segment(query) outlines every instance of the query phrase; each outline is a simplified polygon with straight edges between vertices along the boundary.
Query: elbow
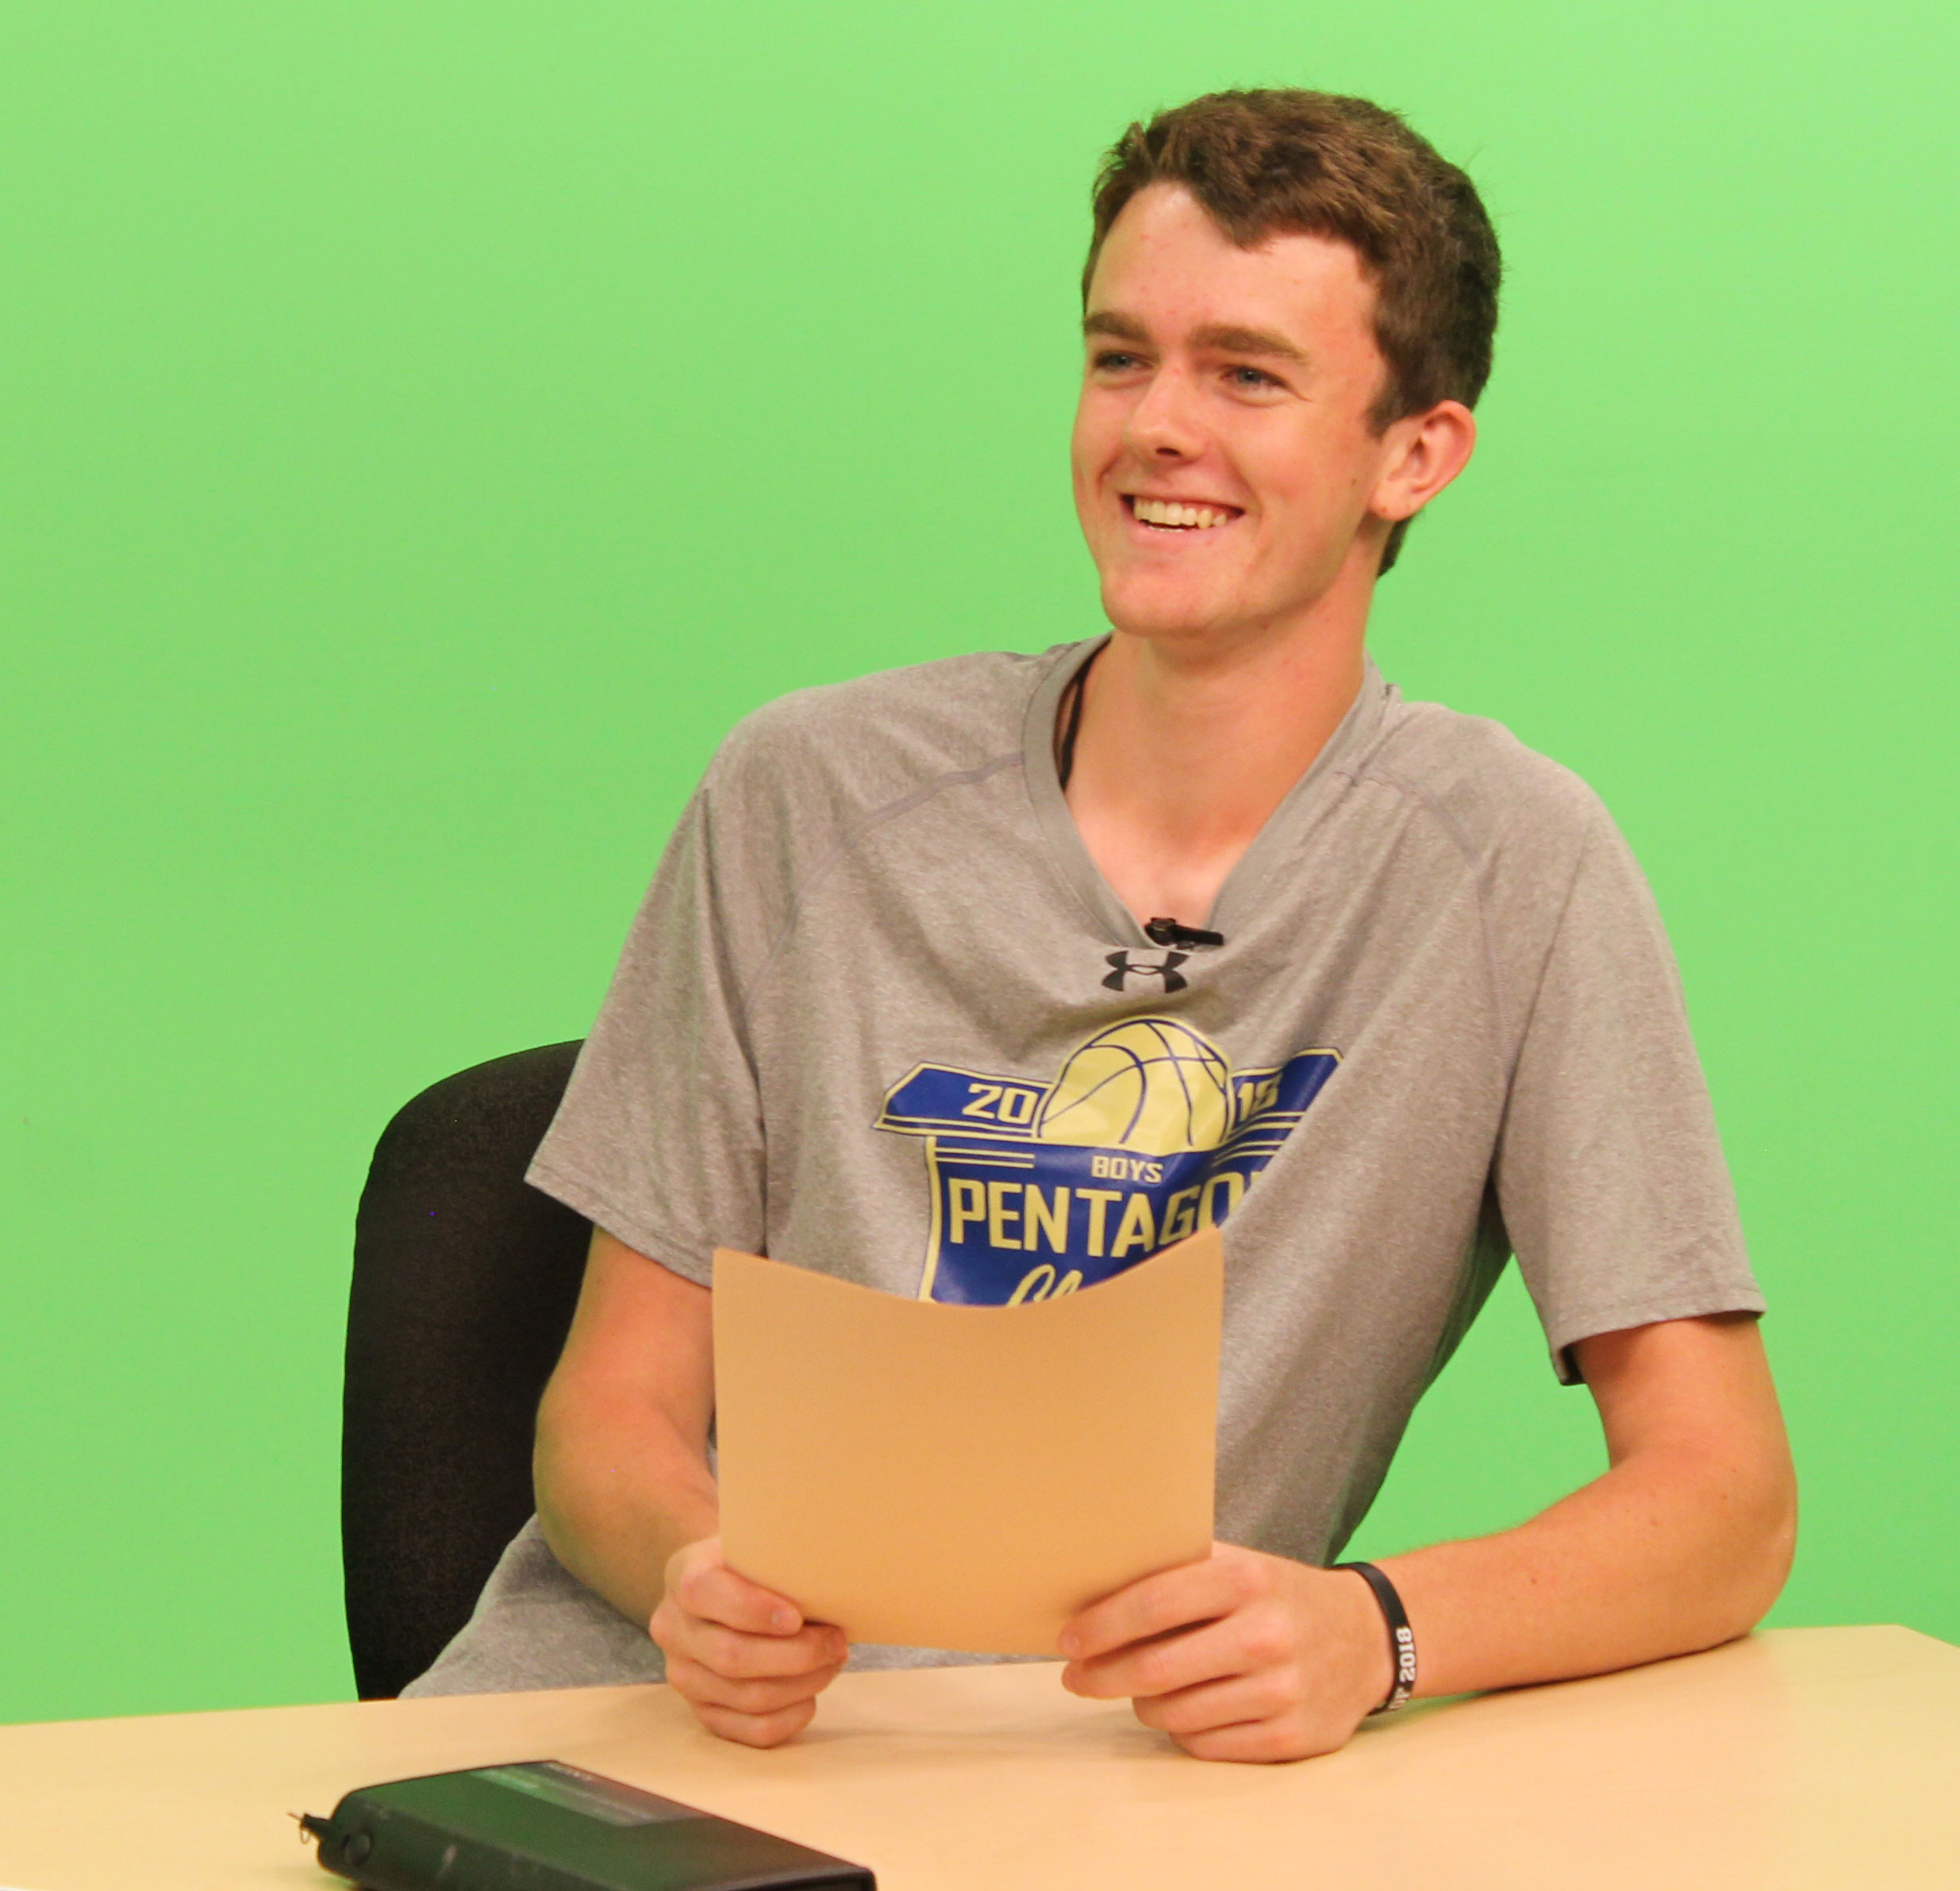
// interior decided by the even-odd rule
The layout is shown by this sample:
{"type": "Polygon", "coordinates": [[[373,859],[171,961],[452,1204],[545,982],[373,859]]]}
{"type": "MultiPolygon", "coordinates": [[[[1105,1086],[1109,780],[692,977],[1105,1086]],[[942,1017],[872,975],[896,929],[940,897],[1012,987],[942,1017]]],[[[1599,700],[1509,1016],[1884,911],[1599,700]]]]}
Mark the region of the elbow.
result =
{"type": "Polygon", "coordinates": [[[1762,1620],[1780,1596],[1793,1567],[1797,1537],[1797,1492],[1793,1468],[1786,1455],[1762,1481],[1732,1539],[1731,1580],[1725,1585],[1719,1640],[1747,1633],[1762,1620]]]}
{"type": "Polygon", "coordinates": [[[541,1533],[554,1555],[569,1568],[575,1568],[578,1553],[579,1483],[575,1443],[580,1427],[577,1386],[566,1385],[563,1373],[555,1373],[542,1397],[534,1430],[532,1461],[533,1498],[541,1533]]]}
{"type": "Polygon", "coordinates": [[[1751,1628],[1765,1616],[1781,1593],[1793,1567],[1797,1540],[1798,1496],[1793,1470],[1786,1466],[1774,1499],[1773,1514],[1762,1535],[1758,1557],[1758,1598],[1748,1624],[1751,1628]]]}

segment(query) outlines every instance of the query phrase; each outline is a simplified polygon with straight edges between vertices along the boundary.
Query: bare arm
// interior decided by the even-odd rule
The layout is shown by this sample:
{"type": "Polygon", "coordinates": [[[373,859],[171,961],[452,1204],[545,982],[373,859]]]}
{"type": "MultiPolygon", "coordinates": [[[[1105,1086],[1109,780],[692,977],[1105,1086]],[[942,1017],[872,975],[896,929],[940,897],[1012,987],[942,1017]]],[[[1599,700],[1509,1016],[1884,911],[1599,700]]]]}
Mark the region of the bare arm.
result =
{"type": "Polygon", "coordinates": [[[705,1454],[713,1403],[709,1291],[595,1230],[580,1296],[565,1347],[540,1403],[533,1470],[541,1528],[556,1557],[573,1574],[633,1620],[648,1621],[664,1594],[663,1570],[675,1551],[717,1533],[717,1497],[705,1454]]]}
{"type": "Polygon", "coordinates": [[[1773,1603],[1788,1573],[1796,1539],[1796,1483],[1780,1410],[1754,1318],[1731,1316],[1666,1322],[1588,1338],[1576,1350],[1605,1432],[1609,1470],[1517,1528],[1484,1539],[1443,1544],[1384,1561],[1418,1630],[1424,1693],[1455,1693],[1604,1671],[1708,1647],[1747,1631],[1773,1603]]]}
{"type": "Polygon", "coordinates": [[[706,1438],[713,1408],[710,1292],[595,1229],[578,1307],[564,1349],[540,1405],[533,1470],[541,1528],[560,1562],[629,1618],[644,1623],[666,1655],[668,1678],[712,1731],[754,1745],[774,1745],[809,1722],[817,1694],[841,1667],[848,1648],[837,1628],[805,1622],[794,1604],[730,1571],[720,1557],[716,1488],[706,1462],[706,1438]]]}
{"type": "MultiPolygon", "coordinates": [[[[1743,1316],[1669,1321],[1588,1339],[1578,1351],[1607,1436],[1608,1470],[1519,1528],[1484,1538],[1436,1546],[1382,1562],[1402,1596],[1417,1640],[1421,1693],[1455,1693],[1596,1673],[1705,1647],[1747,1630],[1781,1589],[1794,1545],[1795,1487],[1786,1439],[1755,1321],[1743,1316]]],[[[1286,1759],[1336,1748],[1386,1693],[1390,1667],[1381,1614],[1359,1578],[1221,1544],[1209,1561],[1145,1579],[1084,1611],[1063,1635],[1066,1685],[1094,1697],[1132,1697],[1138,1716],[1203,1758],[1286,1759]]]]}

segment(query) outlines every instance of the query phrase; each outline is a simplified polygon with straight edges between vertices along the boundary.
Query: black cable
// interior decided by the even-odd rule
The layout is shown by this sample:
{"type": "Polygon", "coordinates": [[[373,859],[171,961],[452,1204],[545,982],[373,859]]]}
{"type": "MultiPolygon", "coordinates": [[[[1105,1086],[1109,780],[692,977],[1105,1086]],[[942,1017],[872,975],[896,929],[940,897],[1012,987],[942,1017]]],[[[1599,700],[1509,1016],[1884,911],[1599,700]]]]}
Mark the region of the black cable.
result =
{"type": "Polygon", "coordinates": [[[1107,645],[1100,645],[1083,663],[1068,685],[1069,698],[1066,719],[1056,751],[1056,764],[1060,787],[1066,792],[1072,774],[1075,746],[1080,725],[1086,679],[1089,671],[1107,645]]]}

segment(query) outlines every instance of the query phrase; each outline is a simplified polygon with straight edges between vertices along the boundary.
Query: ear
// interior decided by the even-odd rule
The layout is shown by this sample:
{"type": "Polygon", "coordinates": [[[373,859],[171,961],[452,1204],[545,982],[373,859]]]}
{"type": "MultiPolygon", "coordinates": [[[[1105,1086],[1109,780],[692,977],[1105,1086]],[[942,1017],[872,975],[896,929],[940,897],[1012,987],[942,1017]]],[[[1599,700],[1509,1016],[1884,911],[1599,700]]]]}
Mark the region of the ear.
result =
{"type": "Polygon", "coordinates": [[[1420,413],[1408,416],[1390,425],[1384,436],[1386,450],[1383,467],[1367,508],[1373,515],[1392,522],[1411,518],[1455,479],[1468,462],[1475,445],[1476,425],[1470,410],[1458,401],[1446,400],[1420,413]]]}

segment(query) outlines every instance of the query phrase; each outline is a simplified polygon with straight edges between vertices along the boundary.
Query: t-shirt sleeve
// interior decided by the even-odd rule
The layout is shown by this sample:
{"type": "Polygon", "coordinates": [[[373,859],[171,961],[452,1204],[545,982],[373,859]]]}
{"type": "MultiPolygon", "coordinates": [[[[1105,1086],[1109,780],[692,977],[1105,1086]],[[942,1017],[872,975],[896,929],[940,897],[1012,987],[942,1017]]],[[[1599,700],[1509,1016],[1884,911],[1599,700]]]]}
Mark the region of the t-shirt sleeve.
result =
{"type": "Polygon", "coordinates": [[[1765,1307],[1751,1271],[1705,1083],[1692,1041],[1674,961],[1645,878],[1607,813],[1595,803],[1570,888],[1524,1024],[1497,1151],[1494,1177],[1504,1221],[1562,1381],[1580,1379],[1568,1348],[1589,1336],[1666,1320],[1765,1307]]]}
{"type": "Polygon", "coordinates": [[[761,1252],[764,1238],[763,1142],[756,1081],[740,1015],[739,975],[717,882],[711,790],[705,783],[683,813],[634,921],[599,1015],[578,1059],[563,1101],[526,1178],[625,1243],[689,1278],[707,1285],[717,1245],[761,1252]]]}

